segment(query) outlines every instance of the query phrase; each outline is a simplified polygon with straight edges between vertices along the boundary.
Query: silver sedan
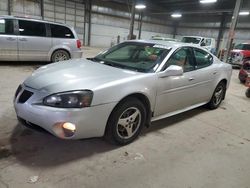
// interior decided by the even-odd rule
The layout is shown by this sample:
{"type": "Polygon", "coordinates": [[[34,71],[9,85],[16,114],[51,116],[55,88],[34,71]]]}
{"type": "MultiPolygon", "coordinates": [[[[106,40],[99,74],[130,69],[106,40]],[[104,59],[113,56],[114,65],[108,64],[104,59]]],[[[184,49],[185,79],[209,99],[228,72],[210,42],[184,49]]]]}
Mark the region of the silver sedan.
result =
{"type": "Polygon", "coordinates": [[[161,119],[204,105],[212,109],[217,108],[225,97],[226,91],[229,85],[232,70],[231,65],[222,62],[209,52],[199,47],[175,42],[157,41],[130,41],[119,44],[93,58],[72,60],[43,66],[37,70],[18,87],[13,101],[18,119],[26,126],[34,128],[42,128],[56,136],[65,139],[76,139],[105,136],[108,140],[121,145],[129,143],[138,137],[143,126],[149,126],[152,121],[161,119]]]}

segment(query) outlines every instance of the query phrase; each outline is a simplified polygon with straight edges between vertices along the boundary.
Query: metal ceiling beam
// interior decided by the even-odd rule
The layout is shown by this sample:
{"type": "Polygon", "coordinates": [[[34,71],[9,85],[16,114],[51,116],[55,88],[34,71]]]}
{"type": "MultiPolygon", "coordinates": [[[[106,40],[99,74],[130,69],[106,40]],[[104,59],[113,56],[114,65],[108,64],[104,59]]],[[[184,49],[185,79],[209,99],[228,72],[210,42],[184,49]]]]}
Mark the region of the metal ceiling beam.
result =
{"type": "MultiPolygon", "coordinates": [[[[206,10],[190,11],[181,11],[182,14],[218,14],[227,13],[231,13],[234,11],[229,9],[223,9],[225,10],[221,9],[223,10],[206,10]]],[[[172,11],[167,11],[165,12],[149,12],[149,14],[154,15],[169,15],[173,13],[172,11]]]]}

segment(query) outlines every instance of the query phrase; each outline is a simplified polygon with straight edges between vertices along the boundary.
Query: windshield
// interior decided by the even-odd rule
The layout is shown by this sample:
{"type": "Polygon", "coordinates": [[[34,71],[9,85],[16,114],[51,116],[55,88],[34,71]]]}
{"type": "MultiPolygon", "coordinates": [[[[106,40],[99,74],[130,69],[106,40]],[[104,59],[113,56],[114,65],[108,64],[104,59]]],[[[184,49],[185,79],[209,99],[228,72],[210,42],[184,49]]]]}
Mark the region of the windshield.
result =
{"type": "Polygon", "coordinates": [[[90,59],[90,60],[99,62],[108,65],[120,68],[128,69],[140,72],[154,72],[155,70],[158,66],[164,59],[171,49],[167,46],[148,43],[134,42],[124,42],[99,55],[94,58],[90,59]]]}
{"type": "Polygon", "coordinates": [[[182,42],[186,43],[190,43],[199,44],[199,43],[201,39],[202,38],[196,37],[183,37],[181,41],[182,42]]]}
{"type": "Polygon", "coordinates": [[[250,44],[240,44],[236,45],[234,49],[245,50],[250,50],[250,44]]]}
{"type": "Polygon", "coordinates": [[[237,45],[236,45],[234,49],[237,49],[242,50],[243,48],[243,44],[239,44],[237,45]]]}

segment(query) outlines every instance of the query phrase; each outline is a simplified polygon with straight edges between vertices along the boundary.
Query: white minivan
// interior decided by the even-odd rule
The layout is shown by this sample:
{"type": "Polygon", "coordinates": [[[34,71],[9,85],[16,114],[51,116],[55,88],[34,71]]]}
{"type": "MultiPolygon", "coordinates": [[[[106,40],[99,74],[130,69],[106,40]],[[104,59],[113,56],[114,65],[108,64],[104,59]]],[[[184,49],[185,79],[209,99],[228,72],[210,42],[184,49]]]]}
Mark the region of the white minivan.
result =
{"type": "Polygon", "coordinates": [[[77,36],[77,35],[73,28],[63,24],[32,19],[15,17],[11,16],[0,16],[0,61],[49,61],[56,62],[66,60],[73,58],[81,58],[82,56],[81,43],[77,36]]]}
{"type": "Polygon", "coordinates": [[[202,47],[206,49],[212,53],[215,54],[216,51],[215,40],[214,38],[207,38],[199,36],[183,36],[181,42],[188,43],[190,43],[197,44],[197,45],[202,47]]]}

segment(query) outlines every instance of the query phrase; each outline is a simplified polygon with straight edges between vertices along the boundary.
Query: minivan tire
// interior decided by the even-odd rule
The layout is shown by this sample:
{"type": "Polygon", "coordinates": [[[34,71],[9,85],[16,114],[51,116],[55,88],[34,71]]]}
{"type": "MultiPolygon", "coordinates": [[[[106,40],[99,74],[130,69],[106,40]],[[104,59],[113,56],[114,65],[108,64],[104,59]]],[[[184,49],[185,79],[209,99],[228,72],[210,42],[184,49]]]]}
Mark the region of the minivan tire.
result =
{"type": "Polygon", "coordinates": [[[52,55],[51,60],[53,62],[65,61],[70,59],[70,56],[68,52],[64,50],[59,50],[55,51],[52,55]]]}

